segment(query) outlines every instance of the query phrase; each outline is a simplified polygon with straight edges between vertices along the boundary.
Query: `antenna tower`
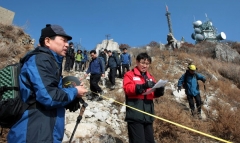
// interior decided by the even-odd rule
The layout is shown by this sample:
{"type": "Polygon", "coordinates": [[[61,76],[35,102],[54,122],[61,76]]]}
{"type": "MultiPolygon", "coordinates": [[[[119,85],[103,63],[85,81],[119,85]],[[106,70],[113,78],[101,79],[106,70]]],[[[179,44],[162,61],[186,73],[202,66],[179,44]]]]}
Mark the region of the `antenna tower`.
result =
{"type": "Polygon", "coordinates": [[[110,38],[110,34],[106,34],[108,35],[105,35],[107,39],[107,43],[105,49],[107,49],[109,41],[108,40],[109,36],[110,38]]]}
{"type": "Polygon", "coordinates": [[[171,21],[170,15],[172,14],[168,11],[168,6],[166,4],[166,14],[165,14],[167,18],[168,26],[169,30],[170,31],[168,32],[173,34],[172,26],[171,21]]]}

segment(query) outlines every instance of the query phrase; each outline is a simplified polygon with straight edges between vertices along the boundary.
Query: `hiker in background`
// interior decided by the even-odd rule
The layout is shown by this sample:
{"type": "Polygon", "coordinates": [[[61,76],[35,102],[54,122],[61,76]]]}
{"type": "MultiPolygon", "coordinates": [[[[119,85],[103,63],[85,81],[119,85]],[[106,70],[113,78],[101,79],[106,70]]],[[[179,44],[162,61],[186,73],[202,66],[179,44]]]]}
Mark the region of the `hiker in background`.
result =
{"type": "Polygon", "coordinates": [[[86,64],[88,60],[87,52],[88,51],[84,50],[82,62],[82,70],[83,72],[86,68],[87,64],[86,64]]]}
{"type": "MultiPolygon", "coordinates": [[[[103,67],[106,67],[107,61],[107,53],[106,55],[105,50],[102,49],[98,56],[98,57],[102,57],[104,60],[104,62],[105,66],[103,67]]],[[[105,71],[106,71],[106,70],[105,69],[105,71]]]]}
{"type": "Polygon", "coordinates": [[[199,89],[198,80],[200,80],[205,83],[206,79],[204,76],[196,72],[197,69],[195,65],[191,64],[188,66],[188,70],[186,70],[186,74],[185,72],[178,81],[178,88],[177,90],[178,92],[181,91],[181,87],[185,88],[185,93],[186,93],[189,104],[191,111],[192,116],[195,116],[195,107],[193,98],[195,99],[197,110],[197,114],[199,119],[201,119],[202,118],[201,113],[201,100],[200,93],[199,89]]]}
{"type": "Polygon", "coordinates": [[[118,49],[116,57],[119,62],[119,66],[118,64],[116,72],[116,77],[121,78],[122,78],[121,69],[120,59],[121,51],[119,50],[118,49]],[[117,74],[117,70],[118,72],[118,77],[117,74]]]}
{"type": "Polygon", "coordinates": [[[85,78],[90,72],[90,89],[92,92],[92,94],[90,95],[88,95],[88,100],[98,101],[103,99],[98,95],[97,94],[103,95],[103,91],[99,85],[98,84],[101,78],[101,76],[104,77],[104,75],[105,71],[104,66],[102,62],[97,56],[96,50],[91,50],[90,53],[90,55],[92,59],[89,64],[88,70],[87,71],[85,75],[85,78]]]}
{"type": "Polygon", "coordinates": [[[70,71],[73,71],[73,69],[75,61],[75,51],[73,43],[71,43],[73,44],[68,46],[71,47],[72,50],[71,63],[70,71]]]}
{"type": "MultiPolygon", "coordinates": [[[[150,114],[154,114],[154,106],[153,99],[164,95],[164,87],[157,88],[156,90],[146,95],[142,95],[155,85],[155,80],[152,76],[148,71],[149,67],[151,63],[151,57],[146,53],[140,53],[136,58],[136,62],[137,66],[133,69],[132,70],[127,72],[124,76],[123,82],[123,86],[126,98],[126,105],[133,107],[150,114]]],[[[127,107],[126,110],[126,115],[125,120],[127,123],[129,142],[130,143],[155,143],[153,133],[153,124],[154,118],[150,116],[140,112],[127,107]]]]}
{"type": "Polygon", "coordinates": [[[110,68],[110,71],[108,75],[109,81],[110,81],[112,85],[111,85],[110,89],[113,90],[115,89],[115,79],[117,67],[118,67],[120,62],[119,61],[112,53],[110,49],[108,52],[108,61],[106,69],[109,68],[110,68]]]}
{"type": "Polygon", "coordinates": [[[122,68],[122,77],[123,77],[125,73],[125,68],[128,72],[130,69],[129,68],[131,65],[131,58],[130,54],[127,53],[127,48],[123,48],[123,52],[120,57],[122,68]]]}
{"type": "Polygon", "coordinates": [[[107,62],[108,56],[107,51],[109,50],[105,49],[104,48],[104,52],[106,56],[105,65],[105,70],[106,72],[107,62]]]}
{"type": "Polygon", "coordinates": [[[65,58],[66,58],[64,69],[65,71],[69,72],[71,70],[72,60],[74,52],[74,49],[71,47],[73,47],[73,43],[71,42],[70,41],[69,46],[67,50],[65,58]]]}
{"type": "Polygon", "coordinates": [[[62,142],[63,136],[64,134],[65,106],[69,104],[77,98],[81,98],[87,91],[82,85],[71,88],[62,88],[61,74],[62,70],[62,64],[63,58],[66,54],[68,46],[68,40],[72,40],[72,37],[66,34],[61,26],[47,24],[46,27],[41,30],[41,35],[39,40],[41,47],[36,48],[34,51],[43,52],[32,56],[24,63],[19,76],[19,80],[20,92],[22,100],[31,106],[24,113],[19,121],[14,125],[13,125],[8,134],[7,142],[11,143],[30,142],[28,143],[37,142],[44,142],[49,143],[58,142],[62,142]]]}
{"type": "Polygon", "coordinates": [[[75,71],[79,71],[79,73],[82,69],[82,61],[83,57],[82,52],[81,50],[77,50],[77,53],[75,55],[75,71]]]}

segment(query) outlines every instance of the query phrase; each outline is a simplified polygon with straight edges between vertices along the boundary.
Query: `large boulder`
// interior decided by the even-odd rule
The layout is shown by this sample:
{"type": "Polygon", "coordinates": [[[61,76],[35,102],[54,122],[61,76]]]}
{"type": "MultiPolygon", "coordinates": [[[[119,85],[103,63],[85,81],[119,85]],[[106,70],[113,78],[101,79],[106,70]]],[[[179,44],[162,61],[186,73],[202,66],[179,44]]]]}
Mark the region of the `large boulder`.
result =
{"type": "Polygon", "coordinates": [[[98,53],[104,49],[110,50],[113,51],[119,51],[119,44],[118,43],[113,41],[113,39],[109,39],[111,40],[103,40],[102,43],[98,44],[97,43],[96,50],[97,54],[100,54],[98,53]]]}
{"type": "Polygon", "coordinates": [[[240,58],[240,56],[238,52],[234,49],[233,49],[227,45],[223,44],[217,44],[215,48],[215,56],[214,58],[228,62],[233,62],[236,58],[240,58]]]}

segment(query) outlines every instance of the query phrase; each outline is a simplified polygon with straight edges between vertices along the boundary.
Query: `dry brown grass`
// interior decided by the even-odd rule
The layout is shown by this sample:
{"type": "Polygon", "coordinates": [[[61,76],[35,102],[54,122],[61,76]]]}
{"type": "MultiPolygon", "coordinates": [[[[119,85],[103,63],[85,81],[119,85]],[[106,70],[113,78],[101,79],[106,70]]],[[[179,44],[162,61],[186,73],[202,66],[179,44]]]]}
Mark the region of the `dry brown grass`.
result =
{"type": "Polygon", "coordinates": [[[221,67],[219,67],[219,70],[218,70],[220,74],[224,77],[233,81],[238,84],[240,83],[240,75],[239,77],[240,73],[240,66],[236,65],[237,64],[227,63],[223,63],[221,67]]]}
{"type": "Polygon", "coordinates": [[[0,69],[4,67],[9,64],[13,64],[14,63],[19,62],[20,58],[24,56],[29,50],[33,49],[33,45],[29,44],[23,44],[22,41],[24,39],[29,39],[29,37],[28,35],[24,33],[23,29],[19,27],[11,25],[8,25],[0,24],[0,35],[2,36],[0,40],[0,59],[1,63],[0,65],[0,69]]]}
{"type": "Polygon", "coordinates": [[[240,55],[240,43],[238,42],[234,42],[231,47],[232,47],[234,50],[235,48],[240,55]]]}
{"type": "Polygon", "coordinates": [[[229,140],[236,142],[240,142],[240,136],[239,138],[240,132],[239,128],[240,120],[240,110],[234,110],[234,112],[228,104],[223,104],[222,101],[216,100],[216,101],[212,103],[212,105],[217,112],[218,116],[217,117],[213,114],[209,114],[209,117],[211,124],[212,125],[210,131],[215,134],[214,135],[224,139],[229,140]]]}
{"type": "MultiPolygon", "coordinates": [[[[190,112],[186,110],[186,106],[183,106],[172,99],[170,90],[166,90],[165,95],[158,100],[160,102],[155,104],[156,115],[163,118],[197,130],[227,140],[235,142],[239,142],[240,139],[238,127],[240,119],[239,109],[240,107],[240,89],[236,87],[237,82],[238,84],[239,66],[235,64],[227,63],[220,61],[214,59],[209,56],[205,57],[201,56],[196,52],[195,53],[193,48],[190,54],[182,51],[174,51],[175,53],[171,60],[176,61],[171,63],[170,60],[170,55],[155,61],[150,65],[154,68],[150,68],[150,72],[156,77],[160,74],[162,78],[168,79],[171,81],[178,79],[181,75],[181,73],[171,74],[171,72],[165,73],[170,69],[178,64],[186,67],[186,63],[192,62],[198,66],[198,72],[202,74],[207,77],[207,92],[216,93],[217,98],[220,98],[222,102],[215,103],[211,105],[212,110],[216,110],[222,115],[217,118],[211,113],[213,112],[208,113],[204,108],[203,110],[207,115],[207,120],[203,122],[191,117],[190,112]],[[235,112],[230,111],[230,107],[236,110],[235,112]],[[213,80],[213,75],[218,79],[217,81],[213,80]],[[159,63],[161,65],[160,69],[157,68],[159,63]]],[[[189,142],[213,142],[217,140],[215,140],[192,132],[170,124],[162,121],[158,119],[154,123],[154,135],[157,142],[165,142],[163,143],[178,142],[182,143],[189,142]]],[[[203,83],[199,81],[200,89],[204,92],[203,83]]]]}
{"type": "MultiPolygon", "coordinates": [[[[170,121],[173,122],[180,124],[193,129],[207,133],[209,133],[209,129],[211,129],[208,122],[202,122],[197,119],[192,118],[189,111],[183,110],[183,106],[177,103],[173,100],[169,100],[170,95],[166,95],[157,100],[160,102],[157,104],[155,104],[155,114],[160,117],[170,121]]],[[[203,140],[204,138],[205,137],[198,138],[200,134],[197,134],[182,128],[166,122],[164,122],[158,119],[154,122],[154,135],[157,142],[171,143],[174,142],[180,143],[191,142],[196,142],[196,140],[203,140]]],[[[208,141],[210,141],[209,138],[208,141]]]]}

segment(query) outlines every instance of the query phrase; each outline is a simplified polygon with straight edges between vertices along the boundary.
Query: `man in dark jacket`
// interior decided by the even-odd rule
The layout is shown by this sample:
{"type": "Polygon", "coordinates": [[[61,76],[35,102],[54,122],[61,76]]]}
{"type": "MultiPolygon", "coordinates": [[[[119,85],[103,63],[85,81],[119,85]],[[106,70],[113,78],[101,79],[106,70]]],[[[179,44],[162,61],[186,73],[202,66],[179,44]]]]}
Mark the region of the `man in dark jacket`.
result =
{"type": "Polygon", "coordinates": [[[116,89],[115,88],[115,79],[117,67],[121,64],[120,63],[119,59],[114,56],[113,55],[110,49],[108,52],[108,61],[106,69],[109,68],[110,68],[110,71],[108,75],[109,80],[111,83],[113,85],[109,88],[112,90],[116,89]]]}
{"type": "MultiPolygon", "coordinates": [[[[164,95],[164,87],[157,88],[155,91],[150,93],[146,95],[142,95],[155,85],[155,80],[152,76],[148,71],[148,69],[151,63],[151,57],[146,53],[141,53],[136,57],[136,62],[137,66],[132,70],[126,73],[123,80],[123,86],[126,98],[126,104],[129,106],[133,107],[150,114],[154,114],[154,106],[153,99],[164,95]]],[[[130,108],[126,108],[126,116],[125,120],[127,123],[128,131],[129,143],[155,143],[153,133],[153,124],[154,118],[151,116],[142,113],[138,111],[134,110],[130,108]]]]}
{"type": "Polygon", "coordinates": [[[69,46],[67,50],[67,51],[65,59],[66,58],[64,69],[65,70],[68,72],[69,72],[71,68],[73,55],[74,55],[73,42],[71,42],[70,41],[69,46]]]}
{"type": "Polygon", "coordinates": [[[83,72],[86,68],[88,59],[87,52],[88,51],[84,50],[82,62],[82,70],[83,72]]]}
{"type": "Polygon", "coordinates": [[[90,100],[99,101],[97,100],[101,100],[103,99],[96,94],[98,94],[102,95],[103,94],[103,90],[101,88],[98,84],[99,80],[100,82],[101,76],[104,77],[105,71],[104,66],[100,59],[98,59],[97,55],[96,50],[91,50],[90,53],[90,55],[92,59],[89,65],[87,72],[86,71],[85,78],[89,73],[91,74],[90,77],[90,89],[93,93],[91,95],[90,94],[88,99],[90,100]]]}
{"type": "Polygon", "coordinates": [[[104,50],[103,50],[99,53],[99,57],[101,57],[105,60],[104,61],[105,66],[103,67],[106,67],[107,61],[107,56],[104,50]]]}
{"type": "Polygon", "coordinates": [[[70,71],[73,71],[73,67],[75,60],[74,46],[74,45],[71,41],[69,45],[70,49],[69,48],[70,52],[69,54],[70,58],[70,71]]]}
{"type": "Polygon", "coordinates": [[[57,25],[53,25],[47,24],[45,28],[43,28],[41,32],[41,36],[39,40],[41,46],[35,49],[39,54],[34,55],[29,58],[24,64],[21,70],[19,77],[20,94],[23,101],[28,104],[35,105],[31,108],[25,111],[20,120],[14,125],[13,125],[8,134],[8,139],[7,137],[9,143],[24,143],[28,142],[31,143],[36,142],[53,143],[61,143],[64,135],[65,106],[69,104],[77,98],[82,97],[87,91],[82,85],[71,88],[62,88],[62,76],[61,76],[63,56],[66,56],[68,45],[68,41],[73,38],[64,32],[63,28],[57,25]]]}

